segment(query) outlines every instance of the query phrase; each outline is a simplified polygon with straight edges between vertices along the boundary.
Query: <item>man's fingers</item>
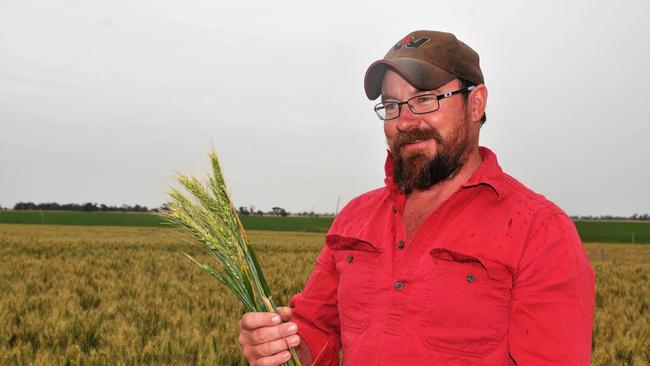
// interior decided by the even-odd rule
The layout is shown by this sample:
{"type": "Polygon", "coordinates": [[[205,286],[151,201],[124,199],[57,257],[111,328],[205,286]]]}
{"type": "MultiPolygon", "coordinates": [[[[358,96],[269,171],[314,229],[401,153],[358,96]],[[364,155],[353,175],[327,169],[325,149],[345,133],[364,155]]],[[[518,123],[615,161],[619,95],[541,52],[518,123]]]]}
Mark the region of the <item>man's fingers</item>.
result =
{"type": "Polygon", "coordinates": [[[260,358],[274,355],[283,351],[287,350],[291,347],[295,347],[299,345],[300,341],[300,337],[297,335],[293,335],[286,338],[279,339],[269,342],[257,345],[251,347],[254,358],[260,358]]]}
{"type": "Polygon", "coordinates": [[[282,364],[286,362],[290,359],[291,355],[289,351],[283,351],[283,352],[270,356],[261,358],[256,360],[249,365],[253,366],[277,366],[282,364]]]}
{"type": "Polygon", "coordinates": [[[291,318],[292,312],[291,308],[285,307],[279,307],[278,314],[267,312],[252,312],[244,314],[239,322],[240,333],[239,340],[244,354],[252,366],[276,366],[287,362],[291,356],[287,349],[299,346],[301,342],[296,323],[287,321],[291,318]],[[288,322],[282,324],[282,320],[288,322]]]}
{"type": "Polygon", "coordinates": [[[267,327],[260,328],[256,330],[249,333],[250,344],[255,345],[260,345],[272,341],[286,337],[297,333],[297,327],[295,323],[289,322],[279,326],[267,327]]]}
{"type": "Polygon", "coordinates": [[[278,314],[274,313],[266,312],[250,312],[244,314],[240,320],[239,324],[241,329],[248,330],[253,330],[261,327],[277,325],[281,324],[281,318],[278,314]]]}
{"type": "Polygon", "coordinates": [[[277,309],[283,321],[289,321],[292,315],[292,309],[289,307],[278,307],[277,309]]]}

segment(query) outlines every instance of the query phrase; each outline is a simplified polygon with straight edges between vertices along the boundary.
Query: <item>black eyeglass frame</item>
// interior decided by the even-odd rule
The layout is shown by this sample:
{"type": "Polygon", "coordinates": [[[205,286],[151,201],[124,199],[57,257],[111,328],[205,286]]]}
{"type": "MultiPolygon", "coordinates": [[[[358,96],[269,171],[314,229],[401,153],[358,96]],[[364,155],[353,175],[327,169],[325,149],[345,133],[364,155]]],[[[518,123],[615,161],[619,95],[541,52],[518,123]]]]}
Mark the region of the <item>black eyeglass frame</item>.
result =
{"type": "Polygon", "coordinates": [[[445,93],[439,95],[435,93],[429,93],[417,95],[406,100],[402,102],[394,101],[382,102],[375,105],[373,109],[377,115],[380,120],[385,121],[392,120],[398,118],[401,114],[401,107],[405,104],[409,107],[410,111],[414,114],[425,114],[437,111],[440,107],[440,100],[450,97],[457,94],[466,93],[476,88],[475,84],[470,86],[453,91],[445,93]],[[435,96],[438,102],[437,104],[437,108],[433,110],[425,112],[417,112],[413,111],[413,107],[408,103],[412,100],[424,96],[435,96]],[[398,110],[397,116],[390,118],[382,118],[378,111],[378,107],[383,106],[390,103],[397,104],[398,107],[397,112],[398,110]]]}

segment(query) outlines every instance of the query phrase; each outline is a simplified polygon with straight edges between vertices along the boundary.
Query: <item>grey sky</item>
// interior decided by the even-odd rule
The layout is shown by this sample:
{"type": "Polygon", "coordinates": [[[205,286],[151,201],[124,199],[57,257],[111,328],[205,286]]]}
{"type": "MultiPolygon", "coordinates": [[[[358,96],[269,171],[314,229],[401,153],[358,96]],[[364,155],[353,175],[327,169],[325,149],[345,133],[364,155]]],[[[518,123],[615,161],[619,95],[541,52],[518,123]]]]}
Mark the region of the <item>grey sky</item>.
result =
{"type": "Polygon", "coordinates": [[[650,95],[649,1],[576,1],[350,2],[292,2],[150,1],[59,1],[0,0],[0,205],[12,207],[16,201],[161,205],[174,169],[200,175],[207,171],[206,149],[213,143],[220,155],[235,203],[267,210],[276,204],[291,211],[334,212],[338,196],[342,205],[358,194],[382,185],[385,144],[381,122],[372,114],[372,102],[365,99],[362,82],[366,67],[409,31],[420,29],[451,31],[479,52],[489,94],[487,124],[482,128],[481,144],[494,150],[504,170],[573,214],[629,214],[650,212],[650,95]]]}

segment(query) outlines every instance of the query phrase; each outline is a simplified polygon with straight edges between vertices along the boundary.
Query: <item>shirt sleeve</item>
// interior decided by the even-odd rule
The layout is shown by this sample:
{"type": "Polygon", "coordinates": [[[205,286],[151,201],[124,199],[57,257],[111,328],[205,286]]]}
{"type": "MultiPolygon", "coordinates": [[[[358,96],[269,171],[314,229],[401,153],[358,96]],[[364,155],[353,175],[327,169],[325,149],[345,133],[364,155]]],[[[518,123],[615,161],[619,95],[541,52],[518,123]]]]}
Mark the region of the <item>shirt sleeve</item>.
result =
{"type": "Polygon", "coordinates": [[[543,220],[531,230],[518,270],[514,278],[509,336],[510,354],[513,361],[518,365],[590,365],[590,360],[594,305],[594,274],[574,225],[570,218],[563,214],[556,214],[543,220]]]}
{"type": "Polygon", "coordinates": [[[303,291],[292,298],[290,305],[293,311],[292,319],[298,326],[298,332],[309,349],[315,366],[339,366],[340,336],[340,327],[338,315],[337,302],[338,275],[336,271],[333,251],[325,244],[318,258],[315,267],[310,276],[303,291]]]}

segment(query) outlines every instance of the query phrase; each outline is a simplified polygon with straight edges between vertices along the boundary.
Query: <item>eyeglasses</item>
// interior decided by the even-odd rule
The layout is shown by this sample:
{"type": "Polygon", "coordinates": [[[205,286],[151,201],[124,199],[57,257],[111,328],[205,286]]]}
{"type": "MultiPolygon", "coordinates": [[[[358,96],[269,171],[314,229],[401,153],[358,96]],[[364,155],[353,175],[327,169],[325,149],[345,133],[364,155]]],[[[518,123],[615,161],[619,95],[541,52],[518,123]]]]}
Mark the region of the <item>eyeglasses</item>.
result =
{"type": "Polygon", "coordinates": [[[436,111],[439,109],[440,105],[439,101],[457,94],[466,93],[474,89],[477,86],[471,86],[439,95],[433,93],[424,94],[415,96],[403,102],[391,101],[383,102],[375,105],[374,110],[379,118],[380,119],[385,121],[394,119],[400,117],[401,106],[405,104],[407,105],[413,114],[424,114],[436,111]]]}

